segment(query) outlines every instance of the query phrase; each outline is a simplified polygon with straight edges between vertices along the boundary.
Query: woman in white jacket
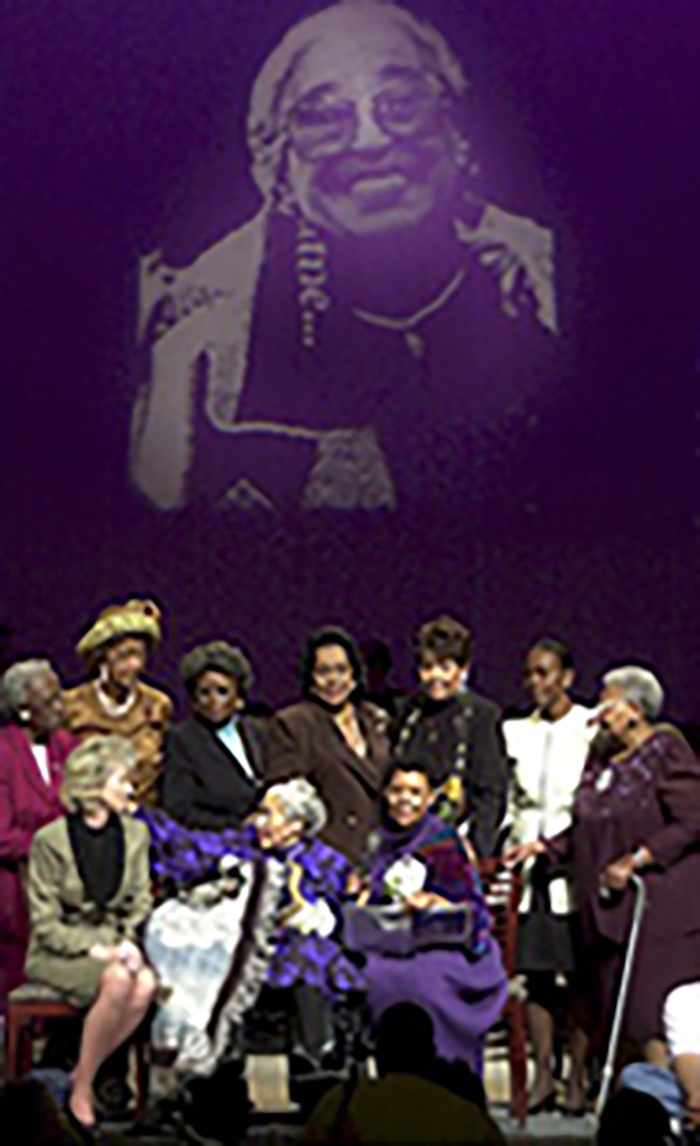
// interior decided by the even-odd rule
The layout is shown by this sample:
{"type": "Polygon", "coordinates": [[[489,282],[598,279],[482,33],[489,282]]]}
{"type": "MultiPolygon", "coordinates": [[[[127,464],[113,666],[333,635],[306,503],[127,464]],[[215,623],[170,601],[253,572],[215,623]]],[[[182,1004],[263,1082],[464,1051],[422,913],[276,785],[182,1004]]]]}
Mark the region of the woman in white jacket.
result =
{"type": "MultiPolygon", "coordinates": [[[[571,805],[595,730],[590,723],[590,710],[572,701],[569,694],[574,678],[573,658],[562,642],[548,638],[538,641],[525,656],[524,680],[535,706],[527,717],[504,721],[503,730],[512,767],[509,800],[512,844],[518,845],[553,836],[568,827],[571,817],[571,805]]],[[[535,1052],[536,1074],[529,1112],[534,1113],[555,1107],[555,1086],[552,1070],[554,1019],[557,977],[574,973],[572,933],[573,908],[569,883],[564,873],[553,873],[543,857],[528,861],[525,868],[518,951],[519,969],[527,974],[529,1025],[535,1052]]],[[[573,1115],[584,1111],[583,1071],[587,1046],[583,1032],[574,1028],[571,1039],[571,1071],[567,1086],[566,1110],[573,1115]]]]}

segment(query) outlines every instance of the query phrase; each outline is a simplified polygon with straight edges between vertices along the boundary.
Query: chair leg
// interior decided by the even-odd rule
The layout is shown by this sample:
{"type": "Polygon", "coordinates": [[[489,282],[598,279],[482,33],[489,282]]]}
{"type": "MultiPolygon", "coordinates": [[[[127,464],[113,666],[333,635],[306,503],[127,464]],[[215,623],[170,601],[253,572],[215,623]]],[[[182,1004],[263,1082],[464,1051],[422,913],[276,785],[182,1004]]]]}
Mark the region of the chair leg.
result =
{"type": "Polygon", "coordinates": [[[21,1017],[9,1006],[6,1018],[5,1053],[5,1077],[8,1082],[15,1081],[19,1076],[19,1049],[21,1029],[21,1017]]]}
{"type": "Polygon", "coordinates": [[[511,998],[506,1007],[506,1015],[508,1030],[509,1061],[511,1089],[511,1113],[521,1126],[525,1124],[527,1116],[527,1040],[523,1003],[519,1000],[511,998]]]}
{"type": "Polygon", "coordinates": [[[146,1039],[138,1038],[135,1045],[136,1065],[136,1116],[143,1116],[148,1105],[150,1078],[150,1048],[146,1039]]]}

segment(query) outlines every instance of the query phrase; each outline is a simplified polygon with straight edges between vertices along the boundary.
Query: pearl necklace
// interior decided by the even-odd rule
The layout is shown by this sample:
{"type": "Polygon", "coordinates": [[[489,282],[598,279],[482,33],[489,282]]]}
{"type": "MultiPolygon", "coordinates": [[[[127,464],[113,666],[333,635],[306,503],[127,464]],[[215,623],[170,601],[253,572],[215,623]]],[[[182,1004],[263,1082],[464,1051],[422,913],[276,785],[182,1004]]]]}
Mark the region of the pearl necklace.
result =
{"type": "Polygon", "coordinates": [[[98,703],[106,715],[114,719],[118,719],[127,715],[129,711],[133,708],[138,698],[138,694],[135,688],[131,691],[123,702],[118,702],[112,699],[104,690],[99,681],[94,681],[93,686],[98,703]]]}
{"type": "Polygon", "coordinates": [[[424,337],[414,331],[418,326],[434,313],[443,308],[462,286],[466,276],[466,270],[460,267],[437,298],[409,317],[401,318],[379,315],[354,307],[353,314],[367,324],[401,333],[410,352],[417,358],[421,358],[425,349],[424,337]]]}

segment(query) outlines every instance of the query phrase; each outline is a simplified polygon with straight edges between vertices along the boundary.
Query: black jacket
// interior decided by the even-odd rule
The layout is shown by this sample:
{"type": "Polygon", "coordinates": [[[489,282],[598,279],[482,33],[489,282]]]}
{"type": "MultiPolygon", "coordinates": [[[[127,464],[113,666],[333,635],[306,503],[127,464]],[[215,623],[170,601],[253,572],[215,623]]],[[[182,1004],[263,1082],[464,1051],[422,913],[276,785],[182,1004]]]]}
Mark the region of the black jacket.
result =
{"type": "Polygon", "coordinates": [[[466,739],[465,789],[469,806],[470,829],[469,836],[479,856],[485,858],[492,855],[497,844],[499,827],[505,815],[507,796],[507,759],[500,724],[500,710],[495,703],[469,689],[445,704],[434,704],[421,694],[411,697],[402,707],[392,728],[393,758],[427,761],[435,785],[443,785],[453,769],[460,740],[466,739]]]}
{"type": "Polygon", "coordinates": [[[245,715],[240,717],[238,727],[247,751],[248,760],[256,776],[256,782],[252,783],[233,755],[221,741],[212,728],[195,717],[190,717],[169,732],[164,750],[162,800],[164,809],[175,820],[189,828],[219,829],[238,826],[255,806],[264,782],[266,747],[266,722],[245,715]]]}

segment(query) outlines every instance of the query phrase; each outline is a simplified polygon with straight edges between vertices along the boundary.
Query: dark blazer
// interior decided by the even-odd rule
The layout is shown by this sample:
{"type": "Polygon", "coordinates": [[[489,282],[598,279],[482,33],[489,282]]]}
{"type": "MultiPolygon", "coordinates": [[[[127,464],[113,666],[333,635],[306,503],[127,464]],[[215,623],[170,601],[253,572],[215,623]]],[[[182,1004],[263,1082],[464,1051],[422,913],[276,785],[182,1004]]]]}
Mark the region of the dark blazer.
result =
{"type": "Polygon", "coordinates": [[[237,825],[251,812],[257,801],[265,775],[266,735],[265,721],[243,715],[239,719],[239,730],[247,751],[248,760],[257,777],[256,782],[252,783],[233,755],[209,726],[193,716],[176,726],[167,734],[164,750],[162,803],[169,815],[184,826],[195,829],[202,828],[216,830],[237,825]]]}
{"type": "Polygon", "coordinates": [[[362,759],[348,746],[332,717],[323,707],[311,701],[305,700],[278,712],[271,722],[267,779],[272,782],[297,776],[307,777],[318,790],[328,811],[328,822],[319,837],[354,862],[358,862],[364,853],[366,837],[375,821],[378,797],[389,751],[387,714],[369,703],[360,703],[358,713],[368,744],[368,755],[362,759]]]}
{"type": "Polygon", "coordinates": [[[32,837],[41,827],[63,814],[64,810],[59,799],[65,761],[77,741],[70,733],[63,731],[54,732],[48,740],[48,760],[51,784],[47,785],[41,775],[26,734],[18,725],[10,724],[0,730],[0,1012],[4,1011],[4,1000],[8,992],[21,981],[28,933],[28,921],[23,882],[32,837]]]}
{"type": "Polygon", "coordinates": [[[498,840],[498,831],[506,811],[508,778],[507,759],[500,723],[500,710],[496,704],[469,688],[444,706],[432,708],[422,696],[414,696],[405,703],[392,727],[393,754],[399,758],[428,760],[435,783],[444,784],[451,772],[459,739],[466,735],[467,750],[465,782],[470,822],[469,837],[478,855],[483,859],[492,855],[498,840]]]}

